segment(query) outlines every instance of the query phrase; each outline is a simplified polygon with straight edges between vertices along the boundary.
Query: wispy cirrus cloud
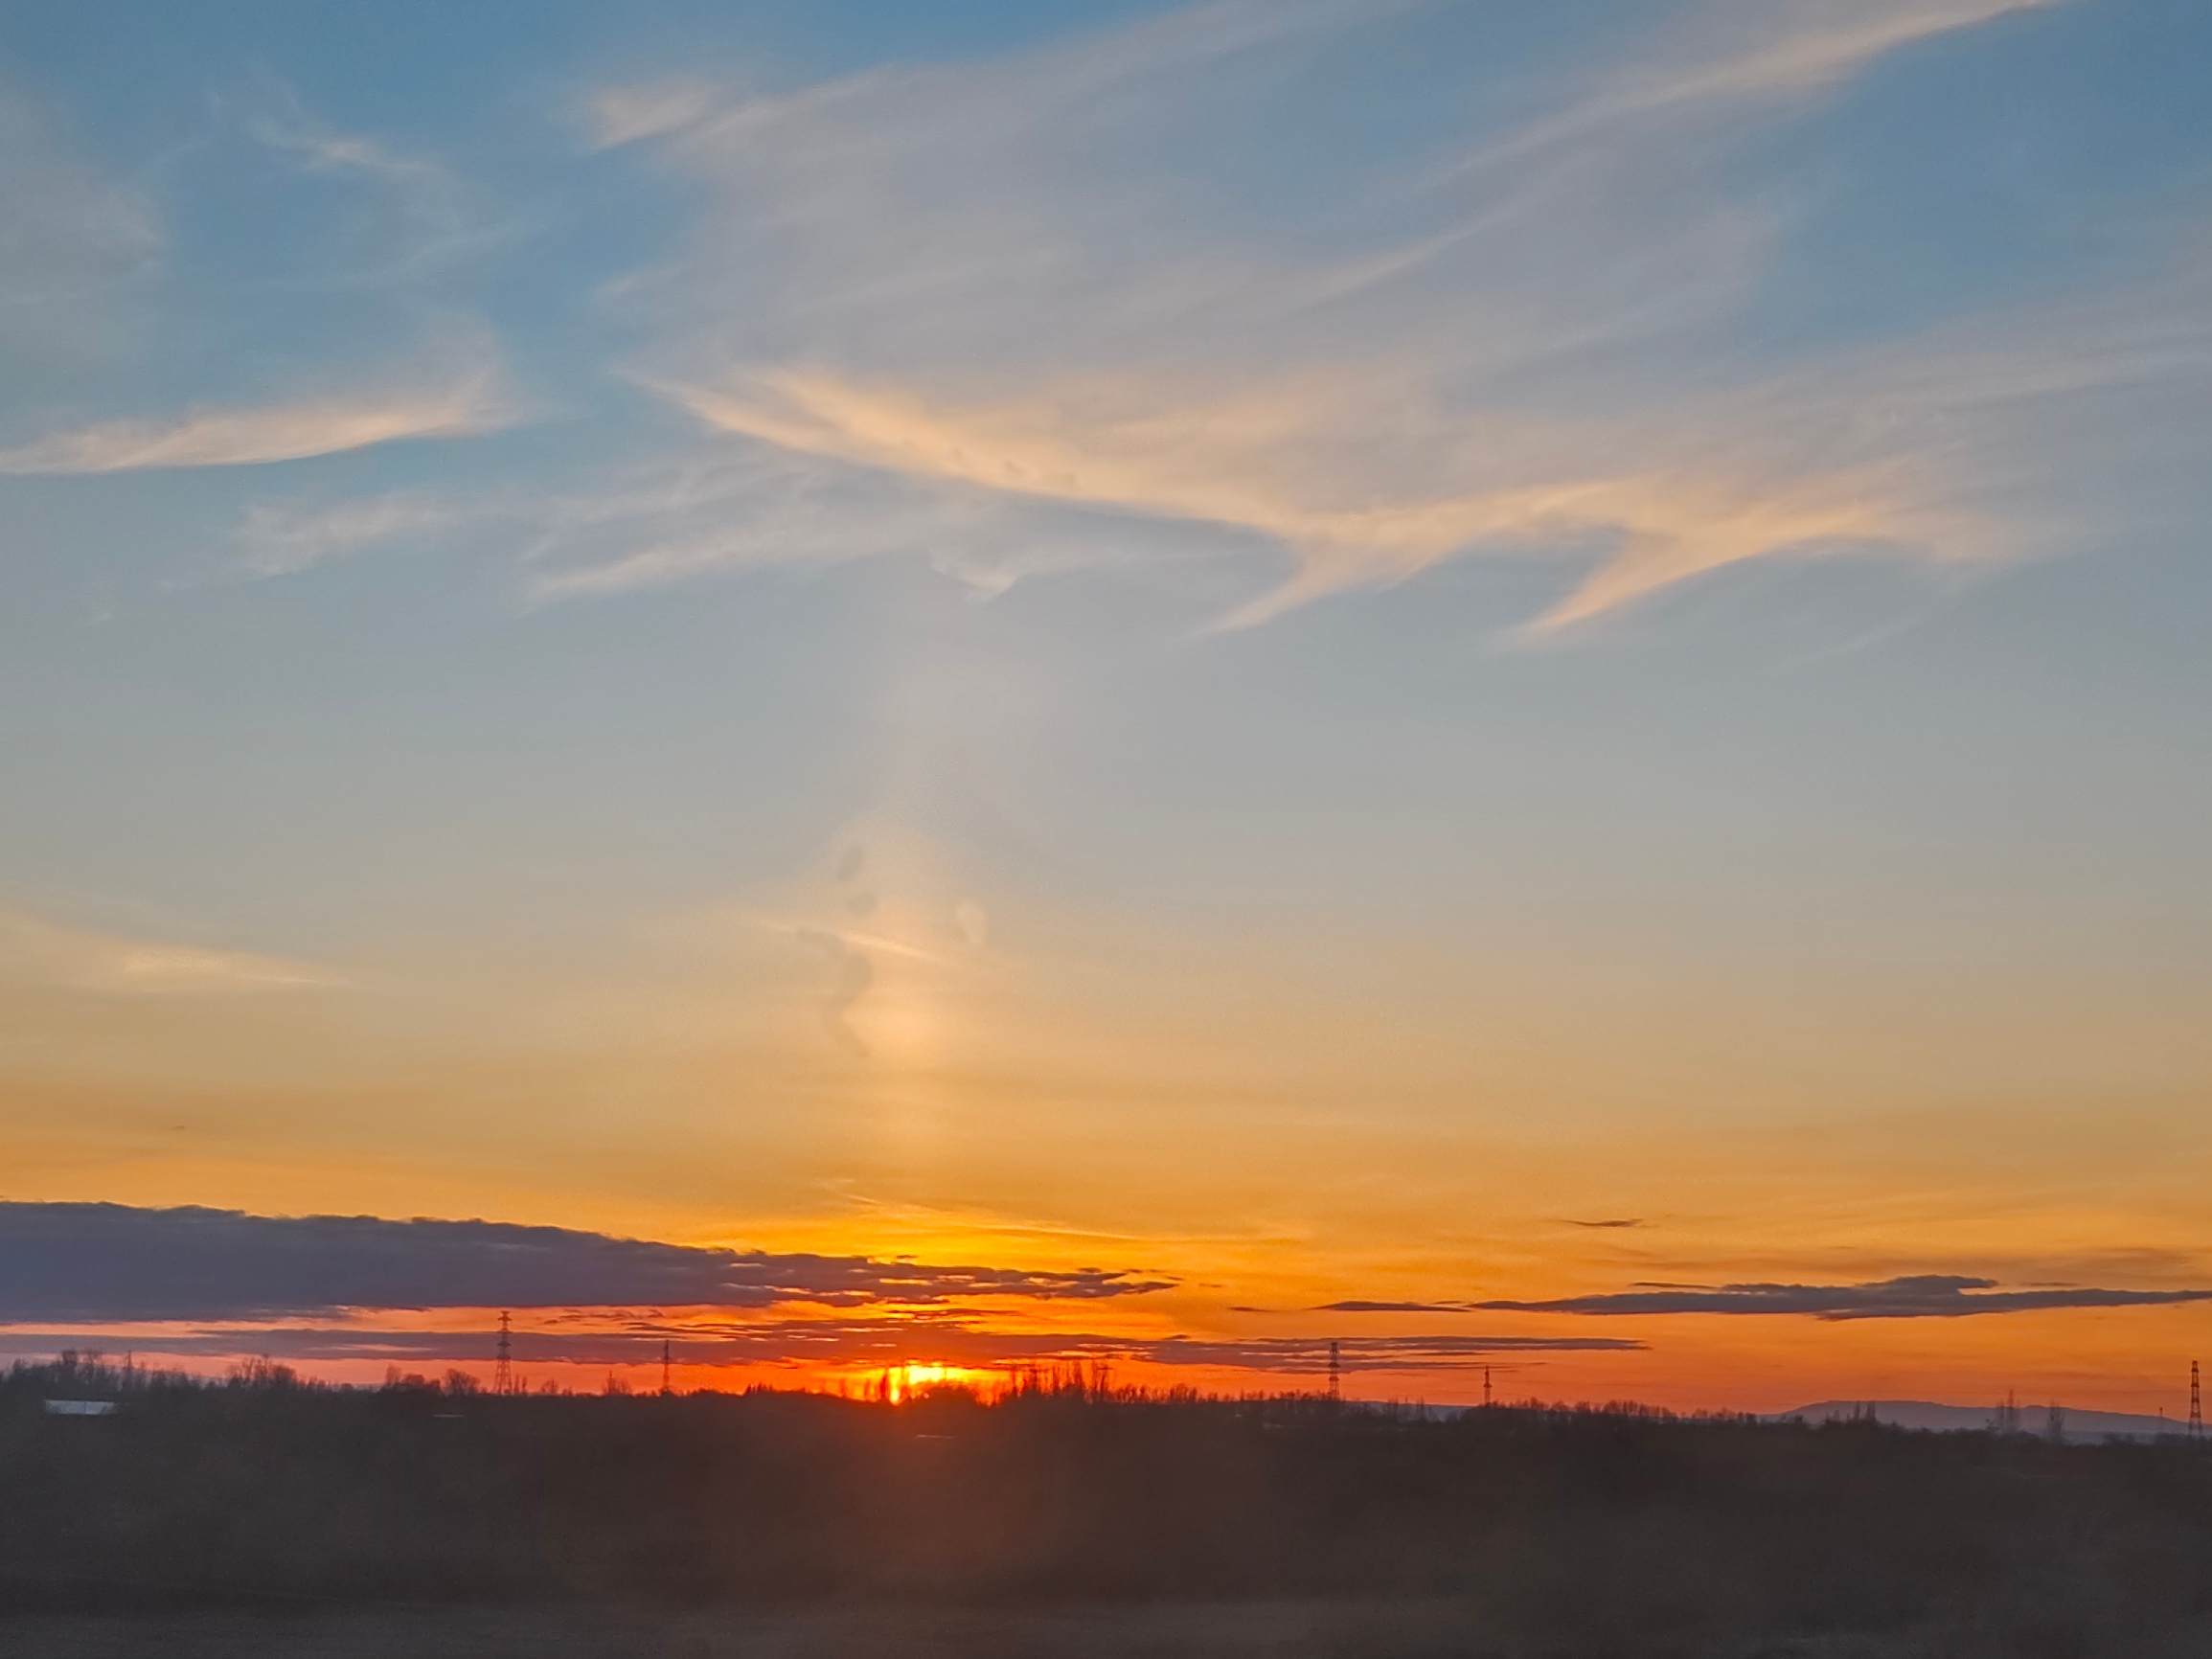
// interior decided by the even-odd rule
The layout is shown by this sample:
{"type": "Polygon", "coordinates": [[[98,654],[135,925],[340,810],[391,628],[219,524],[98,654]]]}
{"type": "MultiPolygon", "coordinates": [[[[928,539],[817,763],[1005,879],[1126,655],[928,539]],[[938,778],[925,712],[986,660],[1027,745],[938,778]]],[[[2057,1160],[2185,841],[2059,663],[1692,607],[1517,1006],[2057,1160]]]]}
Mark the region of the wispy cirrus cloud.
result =
{"type": "Polygon", "coordinates": [[[603,88],[590,99],[588,121],[592,142],[598,148],[614,148],[676,131],[707,117],[729,102],[725,94],[711,82],[688,74],[646,84],[603,88]]]}
{"type": "Polygon", "coordinates": [[[1654,1284],[1621,1292],[1536,1301],[1490,1300],[1462,1305],[1469,1310],[1612,1315],[1706,1314],[1809,1316],[1826,1321],[1889,1318],[1947,1318],[2061,1309],[2162,1306],[2212,1301],[2212,1289],[2137,1290],[2071,1286],[2005,1290],[1995,1280],[1958,1275],[1916,1275],[1850,1285],[1745,1283],[1712,1286],[1654,1284]]]}
{"type": "Polygon", "coordinates": [[[1470,547],[1615,549],[1598,573],[1548,618],[1555,625],[1581,620],[1690,575],[1778,552],[1874,546],[1941,547],[1952,557],[1985,554],[1988,529],[1926,498],[1917,466],[1899,458],[1806,471],[1786,480],[1691,454],[1702,444],[1647,442],[1648,470],[1594,476],[1576,460],[1602,445],[1589,428],[1465,421],[1436,410],[1386,409],[1362,387],[1260,385],[1230,403],[1188,402],[1162,412],[1157,382],[1107,380],[1002,406],[934,408],[901,389],[865,387],[812,373],[785,373],[746,397],[686,388],[671,394],[714,426],[787,448],[965,487],[1254,531],[1301,551],[1298,577],[1232,616],[1232,625],[1260,622],[1327,591],[1411,575],[1470,547]],[[1414,491],[1372,501],[1356,445],[1391,426],[1435,473],[1498,472],[1498,488],[1448,496],[1414,491]]]}
{"type": "Polygon", "coordinates": [[[107,307],[122,290],[153,267],[165,243],[154,204],[141,189],[104,176],[62,141],[47,113],[20,94],[0,83],[0,343],[27,351],[98,351],[105,345],[107,307]]]}
{"type": "Polygon", "coordinates": [[[1505,159],[1546,145],[1569,142],[1606,127],[1691,106],[1724,107],[1729,102],[1798,97],[1846,78],[1881,57],[1923,40],[1983,24],[2008,14],[2069,4],[2071,0],[1729,0],[1699,10],[1669,36],[1653,41],[1630,67],[1606,78],[1585,97],[1514,137],[1508,145],[1479,153],[1463,166],[1505,159]]]}
{"type": "Polygon", "coordinates": [[[1932,568],[1988,566],[2083,546],[2122,520],[2185,519],[2212,398],[2212,315],[2189,260],[2133,290],[1974,314],[1907,333],[1775,353],[1745,334],[1775,261],[1782,209],[1729,179],[1727,157],[1893,53],[2066,0],[1687,1],[1550,78],[1535,112],[1356,177],[1316,180],[1290,224],[1252,216],[1212,170],[1225,107],[1258,131],[1330,95],[1348,32],[1418,26],[1433,7],[1220,3],[991,62],[884,69],[767,96],[725,92],[695,75],[599,92],[589,115],[599,145],[647,145],[700,186],[706,210],[682,256],[614,284],[609,301],[650,339],[630,377],[699,422],[696,446],[531,507],[512,528],[538,598],[602,595],[772,563],[919,554],[989,595],[1035,571],[1271,550],[1289,574],[1218,620],[1247,626],[1331,592],[1399,581],[1466,556],[1551,560],[1565,574],[1536,629],[1569,627],[1711,572],[1761,559],[1879,556],[1932,568]]]}
{"type": "Polygon", "coordinates": [[[855,1307],[1002,1297],[1061,1302],[1119,1298],[1166,1288],[1170,1281],[1116,1270],[1042,1271],[678,1245],[564,1229],[489,1222],[341,1216],[275,1217],[200,1208],[141,1209],[113,1204],[0,1203],[0,1320],[156,1321],[264,1320],[361,1308],[707,1307],[761,1309],[787,1304],[855,1307]]]}
{"type": "Polygon", "coordinates": [[[249,505],[238,534],[249,573],[265,578],[295,574],[366,549],[472,528],[493,514],[483,505],[466,508],[421,493],[409,492],[321,505],[287,502],[262,502],[249,505]]]}
{"type": "Polygon", "coordinates": [[[536,603],[604,597],[744,570],[800,563],[838,563],[889,555],[917,557],[981,598],[995,595],[1024,577],[1051,570],[1116,564],[1161,552],[1139,550],[1126,524],[1105,521],[1068,527],[928,491],[893,476],[840,467],[788,450],[722,451],[642,463],[591,488],[551,492],[501,489],[473,492],[401,491],[352,500],[275,498],[250,504],[234,534],[245,573],[267,577],[297,573],[371,549],[430,542],[506,550],[517,557],[525,592],[536,603]]]}
{"type": "Polygon", "coordinates": [[[290,280],[305,285],[349,288],[380,287],[403,290],[507,239],[524,222],[512,208],[500,207],[489,193],[435,156],[405,150],[369,134],[333,129],[312,116],[288,87],[265,78],[236,102],[231,113],[266,152],[329,186],[344,190],[350,211],[332,216],[322,269],[302,270],[290,280]]]}
{"type": "MultiPolygon", "coordinates": [[[[1994,561],[2044,550],[2037,514],[1993,508],[2022,461],[2087,424],[1962,334],[1858,346],[1788,367],[1713,368],[1765,274],[1774,231],[1763,205],[1732,196],[1716,164],[1730,140],[1790,116],[1885,54],[2041,6],[2039,0],[1880,0],[1868,6],[1719,3],[1677,8],[1612,70],[1560,77],[1551,111],[1472,142],[1448,163],[1359,189],[1396,188],[1392,214],[1316,197],[1294,242],[1236,241],[1204,216],[1203,166],[1163,175],[1159,156],[1201,154],[1215,103],[1311,88],[1330,34],[1384,23],[1401,9],[1202,7],[1108,36],[988,64],[893,71],[719,105],[697,80],[604,93],[598,106],[603,142],[652,139],[708,190],[712,211],[688,257],[624,289],[670,343],[641,366],[640,381],[740,442],[892,478],[969,511],[1056,511],[1059,532],[1095,512],[1146,515],[1283,549],[1295,574],[1227,619],[1251,624],[1332,590],[1389,581],[1474,552],[1562,559],[1592,571],[1541,619],[1548,627],[1581,622],[1702,573],[1766,557],[1880,553],[1950,563],[1994,561]]],[[[2040,355],[2080,385],[2126,386],[2095,318],[2021,314],[2000,328],[1997,356],[2040,355]]],[[[610,563],[627,584],[711,568],[711,548],[610,563]]],[[[2201,343],[2201,313],[2172,313],[2201,343]]]]}
{"type": "Polygon", "coordinates": [[[265,465],[344,452],[406,440],[476,436],[513,425],[522,415],[494,366],[480,357],[456,373],[410,384],[319,395],[244,407],[196,407],[173,418],[115,420],[49,435],[0,452],[0,474],[30,475],[100,474],[147,469],[265,465]]]}
{"type": "Polygon", "coordinates": [[[67,926],[19,907],[0,907],[0,975],[73,990],[123,996],[232,996],[325,989],[345,984],[343,977],[315,965],[273,956],[164,941],[126,937],[67,926]]]}

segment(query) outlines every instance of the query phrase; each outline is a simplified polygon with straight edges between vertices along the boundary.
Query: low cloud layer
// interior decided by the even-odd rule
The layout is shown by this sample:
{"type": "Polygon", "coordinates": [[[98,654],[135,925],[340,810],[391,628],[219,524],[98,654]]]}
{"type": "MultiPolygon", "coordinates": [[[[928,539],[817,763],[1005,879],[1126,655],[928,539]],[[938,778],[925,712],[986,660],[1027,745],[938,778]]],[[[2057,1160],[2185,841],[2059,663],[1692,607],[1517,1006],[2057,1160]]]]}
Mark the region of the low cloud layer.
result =
{"type": "MultiPolygon", "coordinates": [[[[2212,1289],[2133,1290],[2088,1287],[2055,1287],[2001,1291],[1993,1280],[1954,1275],[1918,1275],[1850,1285],[1736,1284],[1714,1286],[1654,1284],[1625,1292],[1537,1301],[1492,1300],[1462,1305],[1470,1310],[1569,1313],[1586,1315],[1644,1315],[1690,1313],[1806,1315],[1829,1321],[1884,1318],[1942,1318],[2069,1308],[2157,1306],[2212,1300],[2212,1289]]],[[[1415,1305],[1393,1305],[1407,1311],[1415,1305]]]]}
{"type": "MultiPolygon", "coordinates": [[[[969,1313],[941,1307],[847,1317],[769,1317],[736,1320],[596,1314],[578,1310],[517,1319],[510,1340],[516,1366],[658,1366],[664,1348],[676,1364],[852,1371],[924,1362],[976,1371],[1008,1371],[1072,1360],[1238,1371],[1289,1378],[1313,1378],[1328,1373],[1331,1344],[1325,1337],[1239,1339],[1177,1334],[1156,1339],[1077,1329],[1011,1331],[988,1329],[969,1313]]],[[[434,1368],[489,1361],[496,1339],[492,1330],[424,1330],[282,1324],[263,1328],[134,1331],[126,1339],[134,1352],[201,1359],[225,1358],[246,1352],[299,1363],[363,1362],[434,1368]]],[[[1343,1373],[1467,1371],[1498,1361],[1522,1369],[1544,1353],[1643,1351],[1647,1344],[1628,1338],[1425,1333],[1341,1339],[1336,1345],[1343,1373]]],[[[20,1328],[0,1332],[0,1352],[42,1354],[92,1346],[80,1333],[20,1328]]]]}
{"type": "MultiPolygon", "coordinates": [[[[1611,1352],[1643,1350],[1644,1342],[1628,1339],[1430,1333],[1338,1339],[1334,1344],[1341,1368],[1346,1371],[1445,1370],[1478,1368],[1490,1359],[1551,1352],[1611,1352]]],[[[1148,1346],[1144,1356],[1157,1363],[1237,1368],[1311,1375],[1327,1372],[1332,1345],[1328,1338],[1302,1337],[1248,1340],[1210,1340],[1177,1337],[1148,1346]]]]}
{"type": "Polygon", "coordinates": [[[792,1304],[854,1307],[984,1297],[1075,1300],[1127,1296],[1168,1287],[1168,1281],[1100,1269],[1048,1272],[684,1246],[563,1229],[488,1222],[335,1216],[270,1217],[202,1208],[141,1209],[110,1204],[0,1203],[0,1323],[278,1320],[378,1308],[716,1307],[751,1309],[792,1304]]]}

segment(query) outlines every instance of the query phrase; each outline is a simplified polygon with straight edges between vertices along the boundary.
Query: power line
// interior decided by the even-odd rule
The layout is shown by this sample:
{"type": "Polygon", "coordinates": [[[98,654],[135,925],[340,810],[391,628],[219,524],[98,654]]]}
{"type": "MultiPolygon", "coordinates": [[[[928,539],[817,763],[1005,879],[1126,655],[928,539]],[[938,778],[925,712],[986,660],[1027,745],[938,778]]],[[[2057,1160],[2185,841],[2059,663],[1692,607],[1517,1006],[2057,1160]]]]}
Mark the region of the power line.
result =
{"type": "Polygon", "coordinates": [[[510,1313],[503,1309],[499,1316],[499,1331],[496,1350],[492,1393],[499,1396],[507,1396],[515,1393],[511,1357],[511,1326],[510,1313]]]}

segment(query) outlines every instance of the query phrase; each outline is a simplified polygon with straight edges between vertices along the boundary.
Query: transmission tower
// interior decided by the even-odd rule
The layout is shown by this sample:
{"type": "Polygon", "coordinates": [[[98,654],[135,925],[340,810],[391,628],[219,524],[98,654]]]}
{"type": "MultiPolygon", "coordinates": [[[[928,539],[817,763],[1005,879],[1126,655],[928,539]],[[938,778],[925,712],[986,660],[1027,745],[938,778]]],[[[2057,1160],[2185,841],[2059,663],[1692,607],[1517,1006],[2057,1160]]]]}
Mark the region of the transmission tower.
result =
{"type": "Polygon", "coordinates": [[[1487,1410],[1494,1405],[1492,1367],[1486,1364],[1483,1369],[1484,1393],[1483,1398],[1483,1405],[1487,1410]]]}
{"type": "Polygon", "coordinates": [[[507,1396],[514,1393],[511,1354],[511,1321],[509,1311],[503,1310],[500,1315],[492,1391],[494,1395],[507,1396]]]}
{"type": "Polygon", "coordinates": [[[1341,1402],[1341,1367],[1339,1343],[1333,1339],[1329,1346],[1328,1377],[1328,1398],[1333,1405],[1341,1402]]]}
{"type": "Polygon", "coordinates": [[[660,1393],[664,1397],[673,1396],[671,1343],[664,1338],[663,1352],[663,1374],[660,1393]]]}
{"type": "Polygon", "coordinates": [[[2201,1441],[2203,1435],[2203,1427],[2201,1390],[2200,1368],[2198,1361],[2191,1362],[2189,1413],[2187,1430],[2189,1438],[2201,1441]]]}

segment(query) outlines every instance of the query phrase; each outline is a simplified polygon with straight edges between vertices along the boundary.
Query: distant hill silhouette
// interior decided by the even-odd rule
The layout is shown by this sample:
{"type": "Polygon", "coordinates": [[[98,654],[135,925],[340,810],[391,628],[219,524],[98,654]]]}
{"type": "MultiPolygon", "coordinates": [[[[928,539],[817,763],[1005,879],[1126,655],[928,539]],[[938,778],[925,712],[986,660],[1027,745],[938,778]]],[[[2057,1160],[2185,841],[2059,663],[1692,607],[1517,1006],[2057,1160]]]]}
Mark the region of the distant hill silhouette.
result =
{"type": "MultiPolygon", "coordinates": [[[[1923,1432],[1984,1432],[1995,1426],[1999,1409],[1995,1405],[1958,1406],[1923,1400],[1827,1400],[1772,1415],[1767,1420],[1782,1421],[1798,1418],[1809,1423],[1847,1421],[1867,1411],[1881,1424],[1923,1432]]],[[[2156,1416],[2085,1410],[2060,1404],[2060,1437],[2069,1443],[2093,1443],[2109,1440],[2152,1441],[2183,1433],[2184,1423],[2156,1416]]],[[[2050,1406],[2040,1403],[2017,1406],[2017,1432],[2047,1437],[2050,1406]]]]}

